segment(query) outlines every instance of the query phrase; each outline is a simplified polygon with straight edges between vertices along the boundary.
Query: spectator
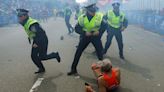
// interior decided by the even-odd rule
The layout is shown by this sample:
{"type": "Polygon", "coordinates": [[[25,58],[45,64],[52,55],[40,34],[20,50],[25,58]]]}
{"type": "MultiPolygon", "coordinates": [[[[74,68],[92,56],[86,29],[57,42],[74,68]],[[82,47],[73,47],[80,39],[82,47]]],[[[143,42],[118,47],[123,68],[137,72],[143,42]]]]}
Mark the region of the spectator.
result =
{"type": "MultiPolygon", "coordinates": [[[[120,81],[120,69],[117,67],[113,68],[115,67],[112,67],[112,64],[110,60],[109,59],[105,59],[102,61],[97,62],[99,63],[93,63],[92,66],[91,66],[94,73],[98,81],[99,91],[100,92],[108,92],[109,90],[113,90],[119,87],[120,81]]],[[[95,92],[91,86],[90,85],[86,85],[86,92],[95,92]]]]}

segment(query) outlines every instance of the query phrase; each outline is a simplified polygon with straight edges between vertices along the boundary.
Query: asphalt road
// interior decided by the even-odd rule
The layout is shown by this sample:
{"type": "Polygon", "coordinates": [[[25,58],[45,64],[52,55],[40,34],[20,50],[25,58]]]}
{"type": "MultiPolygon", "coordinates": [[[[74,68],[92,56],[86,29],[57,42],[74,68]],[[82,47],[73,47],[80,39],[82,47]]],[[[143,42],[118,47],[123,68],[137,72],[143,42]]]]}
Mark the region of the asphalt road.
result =
{"type": "MultiPolygon", "coordinates": [[[[20,25],[11,25],[7,27],[1,27],[0,30],[0,92],[29,92],[32,87],[39,78],[44,78],[40,85],[34,92],[84,92],[84,83],[87,82],[93,85],[94,89],[97,90],[96,80],[91,70],[90,66],[93,62],[97,62],[98,60],[96,56],[91,53],[95,50],[90,44],[83,54],[80,60],[78,67],[78,71],[80,75],[80,79],[73,76],[66,76],[67,72],[70,71],[70,67],[72,63],[76,49],[76,45],[78,44],[79,40],[78,35],[74,33],[73,35],[67,35],[67,30],[63,19],[58,18],[57,20],[49,19],[49,22],[41,23],[43,28],[45,29],[49,39],[49,45],[48,52],[55,51],[59,51],[62,58],[62,62],[58,63],[55,59],[44,62],[45,67],[46,69],[46,73],[41,75],[35,75],[34,72],[38,70],[32,62],[30,56],[31,50],[31,46],[28,42],[27,37],[23,29],[20,25]],[[60,36],[64,36],[64,40],[60,40],[60,36]]],[[[164,47],[164,37],[154,33],[152,33],[139,27],[140,26],[130,25],[123,34],[124,40],[124,47],[125,59],[126,57],[125,63],[121,62],[118,55],[118,49],[117,44],[115,39],[114,39],[111,47],[108,51],[107,55],[104,57],[111,59],[113,65],[121,68],[121,83],[120,88],[115,92],[164,92],[164,47]]],[[[102,41],[104,46],[106,39],[106,34],[103,35],[102,41]]]]}

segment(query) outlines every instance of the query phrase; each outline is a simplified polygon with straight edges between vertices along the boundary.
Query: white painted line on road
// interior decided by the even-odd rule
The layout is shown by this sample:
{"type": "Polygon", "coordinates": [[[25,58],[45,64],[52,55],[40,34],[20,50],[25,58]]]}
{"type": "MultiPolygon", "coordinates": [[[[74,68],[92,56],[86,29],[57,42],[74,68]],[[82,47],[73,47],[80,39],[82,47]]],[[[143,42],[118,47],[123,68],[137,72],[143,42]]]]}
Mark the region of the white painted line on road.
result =
{"type": "Polygon", "coordinates": [[[36,92],[38,87],[39,87],[44,79],[45,78],[38,78],[34,85],[32,87],[30,91],[28,92],[36,92]]]}
{"type": "Polygon", "coordinates": [[[75,79],[79,79],[81,77],[79,76],[75,76],[75,79]]]}

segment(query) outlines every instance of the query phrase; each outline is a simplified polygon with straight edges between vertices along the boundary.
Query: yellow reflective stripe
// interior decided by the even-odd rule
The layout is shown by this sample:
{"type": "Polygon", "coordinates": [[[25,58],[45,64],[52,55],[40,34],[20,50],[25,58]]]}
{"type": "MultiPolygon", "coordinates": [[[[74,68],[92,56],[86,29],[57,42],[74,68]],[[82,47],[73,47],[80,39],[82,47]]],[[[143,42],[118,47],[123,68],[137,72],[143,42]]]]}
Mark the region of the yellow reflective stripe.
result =
{"type": "Polygon", "coordinates": [[[32,24],[37,23],[37,21],[36,20],[31,18],[30,16],[29,18],[24,26],[25,31],[30,39],[34,39],[32,38],[35,37],[35,32],[30,31],[30,29],[29,29],[32,24]]]}

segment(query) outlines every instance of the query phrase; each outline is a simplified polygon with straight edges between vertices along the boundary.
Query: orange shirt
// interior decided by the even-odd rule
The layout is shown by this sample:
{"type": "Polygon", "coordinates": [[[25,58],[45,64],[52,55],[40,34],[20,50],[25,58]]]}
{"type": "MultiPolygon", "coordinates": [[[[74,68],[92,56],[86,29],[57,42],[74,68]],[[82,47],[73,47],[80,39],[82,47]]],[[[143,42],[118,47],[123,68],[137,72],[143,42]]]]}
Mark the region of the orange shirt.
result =
{"type": "Polygon", "coordinates": [[[110,77],[109,75],[105,73],[104,72],[103,77],[107,85],[108,89],[112,89],[118,86],[119,84],[117,79],[116,72],[113,68],[112,71],[112,73],[110,77]]]}

